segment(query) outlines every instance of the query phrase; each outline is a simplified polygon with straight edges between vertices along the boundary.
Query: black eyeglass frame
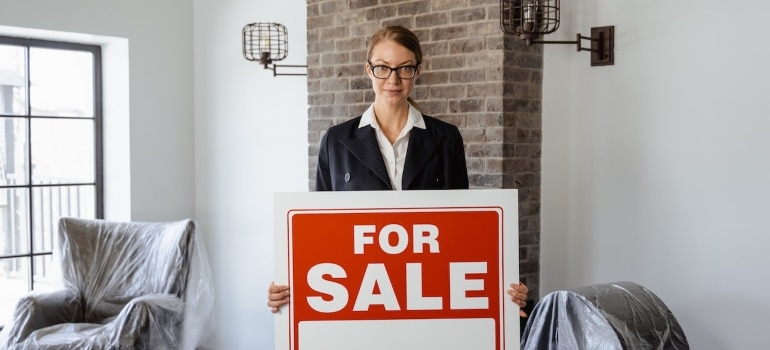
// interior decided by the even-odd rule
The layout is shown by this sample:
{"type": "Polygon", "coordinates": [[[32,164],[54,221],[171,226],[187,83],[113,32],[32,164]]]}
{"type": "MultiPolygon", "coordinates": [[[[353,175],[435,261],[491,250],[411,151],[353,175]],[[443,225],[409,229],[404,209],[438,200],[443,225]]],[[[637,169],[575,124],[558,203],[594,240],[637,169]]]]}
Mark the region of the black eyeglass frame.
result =
{"type": "Polygon", "coordinates": [[[391,67],[384,65],[374,65],[369,61],[367,61],[368,65],[369,65],[369,69],[374,77],[378,79],[389,79],[395,70],[396,72],[396,76],[400,79],[412,79],[416,76],[419,69],[420,65],[406,65],[395,67],[391,67]],[[377,76],[374,72],[375,68],[380,68],[382,67],[390,69],[390,70],[387,76],[383,78],[377,76]],[[398,73],[401,68],[412,68],[414,73],[409,77],[403,77],[398,73]]]}

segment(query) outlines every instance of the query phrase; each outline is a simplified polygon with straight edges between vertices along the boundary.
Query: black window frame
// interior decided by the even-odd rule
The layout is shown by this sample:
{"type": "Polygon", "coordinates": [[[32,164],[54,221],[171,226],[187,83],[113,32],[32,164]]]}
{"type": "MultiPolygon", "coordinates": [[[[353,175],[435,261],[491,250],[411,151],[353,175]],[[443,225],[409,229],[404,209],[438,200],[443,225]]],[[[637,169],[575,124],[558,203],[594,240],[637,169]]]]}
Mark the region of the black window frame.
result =
{"type": "Polygon", "coordinates": [[[8,36],[0,36],[0,44],[25,47],[27,51],[25,66],[25,73],[26,113],[22,115],[12,115],[4,114],[0,110],[0,118],[17,118],[24,119],[27,124],[27,162],[29,167],[32,163],[32,138],[32,120],[39,119],[78,120],[93,120],[94,128],[94,182],[50,184],[35,184],[32,180],[33,172],[31,168],[27,170],[27,180],[25,185],[8,185],[0,184],[0,189],[13,189],[24,188],[28,190],[28,223],[29,247],[28,252],[12,254],[0,255],[0,260],[25,258],[29,261],[28,291],[34,290],[35,284],[35,257],[52,256],[56,247],[52,246],[50,251],[46,250],[36,252],[33,248],[35,244],[35,217],[34,188],[51,187],[94,186],[94,217],[98,219],[104,219],[103,145],[103,124],[102,65],[101,46],[90,44],[8,36]],[[61,50],[90,52],[93,56],[93,94],[94,100],[93,117],[65,116],[50,116],[34,115],[30,103],[30,64],[29,48],[61,49],[61,50]]]}

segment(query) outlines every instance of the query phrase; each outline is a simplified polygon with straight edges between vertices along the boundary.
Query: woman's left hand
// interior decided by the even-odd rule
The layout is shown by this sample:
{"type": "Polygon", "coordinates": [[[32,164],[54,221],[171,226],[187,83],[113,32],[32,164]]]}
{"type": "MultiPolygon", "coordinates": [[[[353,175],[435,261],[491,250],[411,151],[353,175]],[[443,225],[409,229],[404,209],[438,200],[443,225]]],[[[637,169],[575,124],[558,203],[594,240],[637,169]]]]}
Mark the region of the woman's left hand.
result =
{"type": "Polygon", "coordinates": [[[521,283],[514,283],[510,284],[510,288],[507,292],[513,302],[517,304],[520,308],[520,317],[527,317],[527,314],[523,310],[527,303],[527,298],[529,290],[527,286],[520,282],[521,283]]]}

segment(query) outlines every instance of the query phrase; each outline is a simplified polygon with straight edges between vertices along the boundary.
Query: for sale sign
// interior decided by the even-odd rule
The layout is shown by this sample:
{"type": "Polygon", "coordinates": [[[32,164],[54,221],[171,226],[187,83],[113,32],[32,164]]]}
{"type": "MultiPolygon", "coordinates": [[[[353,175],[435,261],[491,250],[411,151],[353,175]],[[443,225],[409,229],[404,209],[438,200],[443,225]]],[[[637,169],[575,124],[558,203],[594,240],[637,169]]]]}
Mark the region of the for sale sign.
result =
{"type": "Polygon", "coordinates": [[[276,194],[276,231],[278,276],[285,277],[292,293],[290,305],[276,318],[276,349],[491,349],[518,349],[518,308],[504,294],[507,284],[518,281],[517,195],[515,190],[380,192],[349,192],[286,194],[276,194]]]}

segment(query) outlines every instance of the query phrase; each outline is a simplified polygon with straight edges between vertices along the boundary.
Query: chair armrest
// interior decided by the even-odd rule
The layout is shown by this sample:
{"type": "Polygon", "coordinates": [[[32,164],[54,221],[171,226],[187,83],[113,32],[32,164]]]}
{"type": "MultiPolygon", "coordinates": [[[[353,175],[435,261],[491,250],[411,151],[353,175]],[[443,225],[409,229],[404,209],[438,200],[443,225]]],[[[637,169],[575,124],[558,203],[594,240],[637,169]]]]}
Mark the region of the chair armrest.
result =
{"type": "Polygon", "coordinates": [[[30,334],[36,330],[61,323],[78,322],[82,319],[83,312],[80,298],[77,292],[71,289],[62,289],[47,293],[37,293],[29,294],[18,301],[13,317],[12,323],[5,327],[9,327],[8,338],[8,345],[10,345],[24,341],[30,334]]]}
{"type": "Polygon", "coordinates": [[[177,296],[169,294],[153,294],[135,298],[126,305],[110,326],[115,326],[116,335],[111,338],[120,344],[110,344],[111,347],[119,348],[178,349],[180,325],[181,325],[184,302],[177,296]]]}

